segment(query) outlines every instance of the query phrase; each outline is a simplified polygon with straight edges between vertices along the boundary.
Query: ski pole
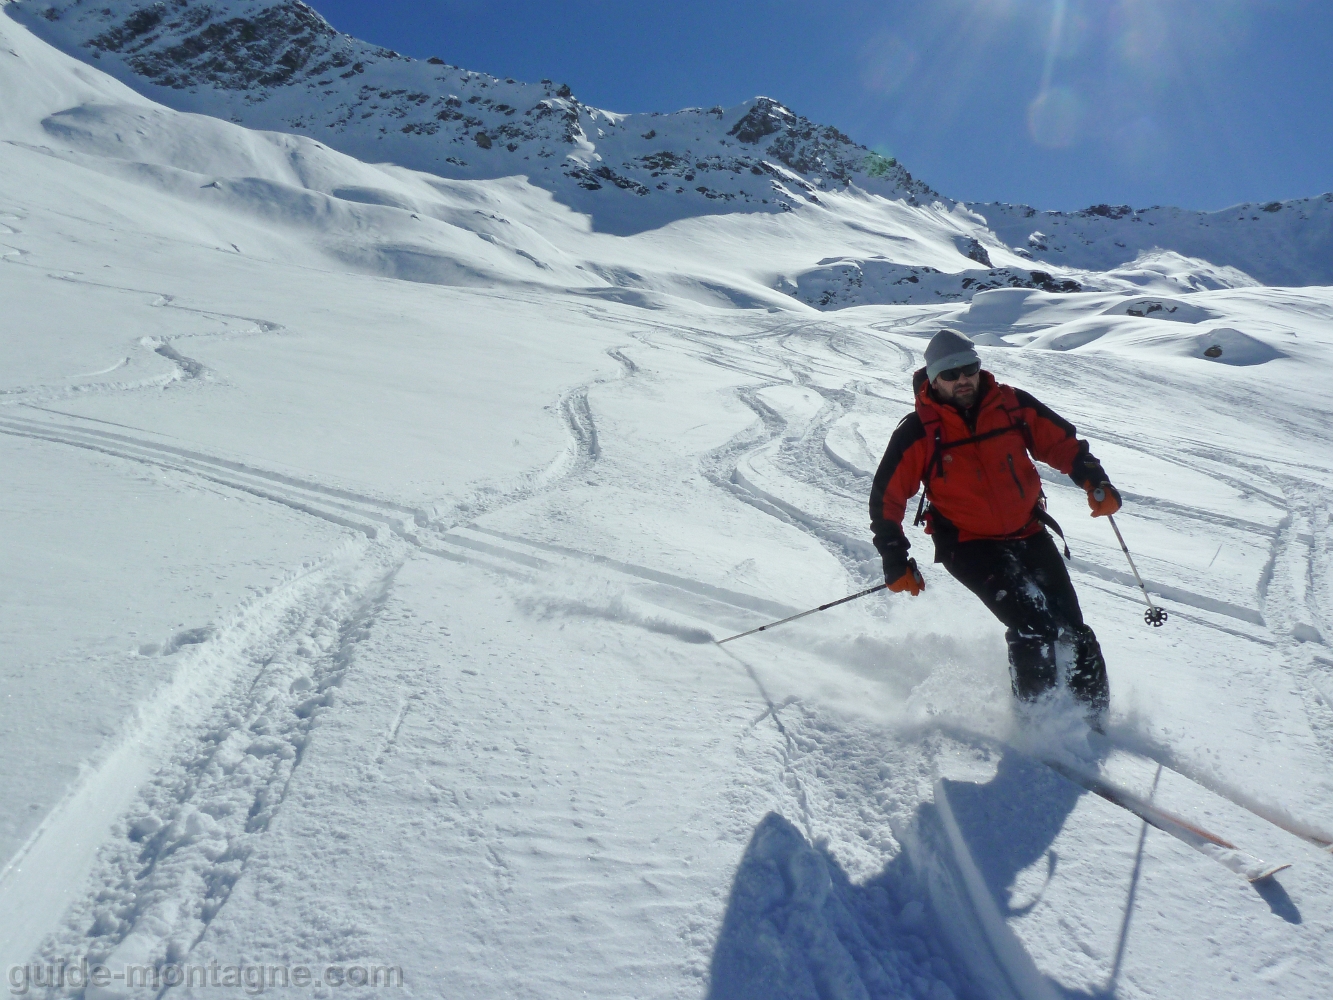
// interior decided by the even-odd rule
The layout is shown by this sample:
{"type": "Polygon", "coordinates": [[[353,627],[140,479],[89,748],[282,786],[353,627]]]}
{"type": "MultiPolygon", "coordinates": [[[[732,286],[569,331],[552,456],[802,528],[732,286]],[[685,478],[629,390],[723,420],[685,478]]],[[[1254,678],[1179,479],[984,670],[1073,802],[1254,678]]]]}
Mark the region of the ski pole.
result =
{"type": "MultiPolygon", "coordinates": [[[[1108,515],[1108,519],[1133,572],[1135,578],[1143,594],[1147,607],[1144,616],[1145,622],[1155,627],[1159,627],[1167,621],[1169,616],[1166,610],[1155,605],[1152,601],[1131,556],[1113,515],[1108,515]]],[[[1100,487],[1094,491],[1094,498],[1100,501],[1106,495],[1100,487]]]]}
{"type": "Polygon", "coordinates": [[[860,598],[879,591],[887,589],[889,584],[885,583],[848,596],[843,598],[774,622],[769,623],[754,629],[716,641],[718,645],[763,631],[795,620],[860,598]]]}

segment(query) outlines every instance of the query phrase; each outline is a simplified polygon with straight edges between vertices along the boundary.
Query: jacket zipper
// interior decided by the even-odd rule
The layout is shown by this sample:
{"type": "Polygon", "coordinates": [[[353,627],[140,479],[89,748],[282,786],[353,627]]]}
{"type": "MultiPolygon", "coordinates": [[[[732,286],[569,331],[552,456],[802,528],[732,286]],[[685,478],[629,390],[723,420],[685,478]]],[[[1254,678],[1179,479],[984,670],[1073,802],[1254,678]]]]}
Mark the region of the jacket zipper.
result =
{"type": "Polygon", "coordinates": [[[1011,454],[1007,454],[1007,464],[1012,477],[1019,491],[1021,499],[1026,497],[1025,491],[1016,473],[1015,465],[1011,454]]]}

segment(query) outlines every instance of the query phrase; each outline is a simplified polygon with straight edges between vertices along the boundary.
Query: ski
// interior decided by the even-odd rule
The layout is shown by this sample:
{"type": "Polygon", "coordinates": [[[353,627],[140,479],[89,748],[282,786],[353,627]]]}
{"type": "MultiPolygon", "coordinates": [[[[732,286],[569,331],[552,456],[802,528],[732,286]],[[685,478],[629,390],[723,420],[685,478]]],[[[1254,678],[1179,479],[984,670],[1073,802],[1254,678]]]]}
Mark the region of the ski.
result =
{"type": "Polygon", "coordinates": [[[1333,853],[1333,837],[1315,828],[1284,816],[1255,801],[1220,782],[1204,780],[1182,773],[1177,767],[1148,752],[1112,742],[1116,749],[1154,763],[1190,782],[1222,798],[1279,828],[1329,853],[1333,853]]]}
{"type": "MultiPolygon", "coordinates": [[[[954,734],[990,746],[999,752],[1013,752],[1043,764],[1062,777],[1137,816],[1150,825],[1172,836],[1252,883],[1259,883],[1291,867],[1290,863],[1272,864],[1242,850],[1226,839],[1124,788],[1099,774],[1088,773],[1065,760],[1023,749],[996,737],[959,727],[954,734]]],[[[1151,760],[1147,755],[1138,754],[1142,759],[1151,760]]]]}
{"type": "Polygon", "coordinates": [[[1172,836],[1252,883],[1261,882],[1290,867],[1289,863],[1271,864],[1243,851],[1225,839],[1138,796],[1100,777],[1085,773],[1059,760],[1043,757],[1042,762],[1063,777],[1112,803],[1133,813],[1152,826],[1172,836]]]}

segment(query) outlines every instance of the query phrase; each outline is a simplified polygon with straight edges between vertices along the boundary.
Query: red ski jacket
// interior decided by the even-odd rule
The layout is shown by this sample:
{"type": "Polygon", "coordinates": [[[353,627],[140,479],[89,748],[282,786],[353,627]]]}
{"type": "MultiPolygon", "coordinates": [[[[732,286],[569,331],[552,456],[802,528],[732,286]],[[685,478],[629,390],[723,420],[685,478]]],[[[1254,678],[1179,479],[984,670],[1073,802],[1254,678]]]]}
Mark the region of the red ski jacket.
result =
{"type": "Polygon", "coordinates": [[[914,374],[915,408],[895,429],[873,481],[870,503],[871,524],[875,544],[884,560],[886,578],[895,578],[906,570],[908,543],[901,526],[908,501],[923,487],[930,506],[926,530],[936,538],[937,556],[941,546],[978,539],[1008,539],[1028,537],[1043,528],[1038,513],[1042,495],[1041,481],[1032,457],[1068,474],[1080,487],[1105,481],[1105,474],[1085,442],[1077,439],[1075,427],[1024,391],[996,382],[992,374],[983,370],[978,400],[967,414],[936,398],[922,369],[914,374]]]}

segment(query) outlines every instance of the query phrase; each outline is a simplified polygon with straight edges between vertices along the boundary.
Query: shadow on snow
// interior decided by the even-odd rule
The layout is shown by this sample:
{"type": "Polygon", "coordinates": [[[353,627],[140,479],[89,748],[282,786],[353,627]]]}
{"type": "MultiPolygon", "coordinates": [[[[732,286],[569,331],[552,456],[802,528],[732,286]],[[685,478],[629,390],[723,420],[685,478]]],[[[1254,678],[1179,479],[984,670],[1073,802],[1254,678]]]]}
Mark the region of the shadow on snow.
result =
{"type": "MultiPolygon", "coordinates": [[[[772,812],[758,824],[737,871],[711,965],[709,1000],[799,1000],[917,998],[924,1000],[1046,1000],[1114,997],[1133,910],[1143,850],[1136,858],[1112,965],[1105,986],[1090,992],[1062,987],[1041,973],[1005,921],[1033,910],[1042,896],[1015,901],[1012,894],[1016,875],[1045,860],[1048,886],[1060,862],[1051,846],[1084,790],[1020,753],[1003,754],[994,777],[985,784],[940,780],[934,802],[922,804],[906,830],[894,830],[905,849],[874,878],[860,885],[853,883],[823,843],[813,844],[785,818],[772,812]]],[[[1300,916],[1280,885],[1272,880],[1256,889],[1279,917],[1299,923],[1300,916]]]]}

